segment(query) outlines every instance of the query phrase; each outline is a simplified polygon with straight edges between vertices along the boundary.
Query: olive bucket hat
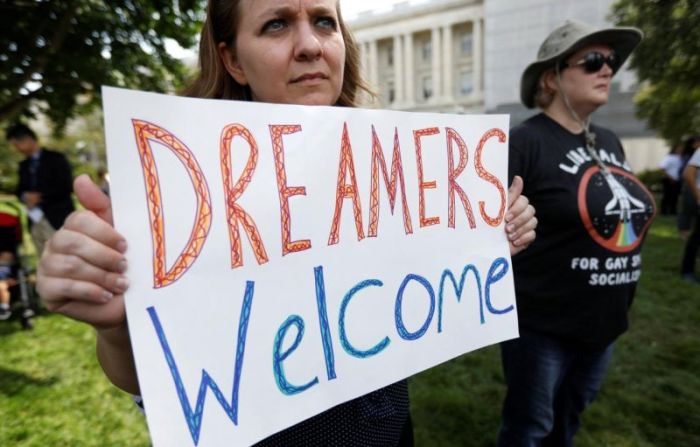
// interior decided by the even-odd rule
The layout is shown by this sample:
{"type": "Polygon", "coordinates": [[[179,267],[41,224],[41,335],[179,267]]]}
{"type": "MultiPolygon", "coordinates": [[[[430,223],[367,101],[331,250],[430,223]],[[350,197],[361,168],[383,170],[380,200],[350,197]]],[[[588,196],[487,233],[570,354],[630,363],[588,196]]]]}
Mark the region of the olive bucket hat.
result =
{"type": "Polygon", "coordinates": [[[544,41],[539,48],[536,61],[530,64],[522,74],[520,87],[522,103],[528,108],[533,108],[535,104],[535,95],[539,79],[543,71],[553,66],[560,60],[589,45],[596,44],[602,44],[609,45],[615,52],[621,66],[641,40],[644,34],[638,29],[633,27],[617,27],[602,29],[597,29],[583,22],[569,20],[563,25],[553,31],[544,41]]]}

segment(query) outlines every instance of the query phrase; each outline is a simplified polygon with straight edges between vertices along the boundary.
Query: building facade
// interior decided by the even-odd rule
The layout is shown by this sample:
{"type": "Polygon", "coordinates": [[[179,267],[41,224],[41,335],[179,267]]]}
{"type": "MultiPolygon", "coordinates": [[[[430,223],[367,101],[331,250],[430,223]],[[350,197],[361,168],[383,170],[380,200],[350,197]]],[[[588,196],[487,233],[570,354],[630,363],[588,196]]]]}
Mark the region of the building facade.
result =
{"type": "MultiPolygon", "coordinates": [[[[535,113],[520,104],[519,91],[520,76],[525,67],[535,59],[539,45],[552,30],[570,17],[599,27],[612,26],[607,17],[615,0],[593,0],[585,2],[569,0],[424,0],[396,4],[391,11],[361,14],[350,23],[360,47],[364,74],[379,98],[372,103],[368,97],[363,98],[363,106],[404,110],[458,113],[505,113],[511,115],[511,125],[515,125],[535,113]]],[[[668,148],[664,141],[656,137],[653,131],[635,117],[633,99],[638,87],[635,75],[623,67],[613,79],[609,104],[594,113],[593,121],[609,127],[621,137],[629,162],[635,171],[655,169],[668,148]]]]}
{"type": "MultiPolygon", "coordinates": [[[[378,95],[377,107],[416,111],[473,112],[482,111],[484,102],[483,76],[484,70],[483,45],[483,2],[478,0],[437,0],[415,5],[406,2],[395,5],[391,11],[379,14],[362,14],[351,23],[352,27],[361,50],[364,75],[378,95]]],[[[365,98],[365,104],[370,106],[369,98],[365,98]]]]}

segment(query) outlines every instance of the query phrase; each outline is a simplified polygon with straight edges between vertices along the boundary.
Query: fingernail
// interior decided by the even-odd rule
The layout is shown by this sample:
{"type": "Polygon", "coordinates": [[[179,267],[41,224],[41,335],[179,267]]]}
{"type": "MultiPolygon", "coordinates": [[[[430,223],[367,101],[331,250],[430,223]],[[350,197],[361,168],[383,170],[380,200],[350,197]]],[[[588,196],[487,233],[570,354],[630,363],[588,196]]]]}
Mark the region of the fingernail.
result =
{"type": "Polygon", "coordinates": [[[120,294],[125,292],[128,288],[129,287],[129,283],[127,279],[123,277],[116,279],[115,286],[115,292],[120,294]]]}
{"type": "Polygon", "coordinates": [[[120,273],[125,273],[128,267],[127,261],[124,259],[120,261],[119,262],[117,266],[117,271],[120,273]]]}
{"type": "Polygon", "coordinates": [[[513,214],[512,213],[508,213],[506,216],[506,221],[508,221],[512,220],[513,216],[513,214]]]}
{"type": "Polygon", "coordinates": [[[126,252],[127,248],[127,244],[125,240],[121,240],[117,243],[116,247],[119,252],[124,253],[126,252]]]}
{"type": "Polygon", "coordinates": [[[114,295],[110,292],[108,291],[103,291],[102,296],[102,298],[104,302],[108,302],[113,299],[114,295]]]}
{"type": "Polygon", "coordinates": [[[510,224],[506,226],[506,230],[509,232],[512,232],[514,229],[514,225],[512,224],[510,224]]]}

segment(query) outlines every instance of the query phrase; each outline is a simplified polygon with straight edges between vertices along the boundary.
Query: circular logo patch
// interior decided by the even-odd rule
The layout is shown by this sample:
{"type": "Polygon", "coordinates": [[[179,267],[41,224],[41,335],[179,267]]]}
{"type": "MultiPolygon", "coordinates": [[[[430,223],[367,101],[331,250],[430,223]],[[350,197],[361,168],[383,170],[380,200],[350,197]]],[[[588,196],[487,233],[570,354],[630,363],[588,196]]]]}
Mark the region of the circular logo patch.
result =
{"type": "Polygon", "coordinates": [[[652,220],[655,210],[653,197],[643,184],[630,173],[615,167],[609,167],[609,173],[603,173],[598,166],[592,166],[586,170],[579,185],[578,196],[579,208],[582,221],[591,237],[600,245],[612,251],[619,252],[629,252],[638,246],[652,220]]]}

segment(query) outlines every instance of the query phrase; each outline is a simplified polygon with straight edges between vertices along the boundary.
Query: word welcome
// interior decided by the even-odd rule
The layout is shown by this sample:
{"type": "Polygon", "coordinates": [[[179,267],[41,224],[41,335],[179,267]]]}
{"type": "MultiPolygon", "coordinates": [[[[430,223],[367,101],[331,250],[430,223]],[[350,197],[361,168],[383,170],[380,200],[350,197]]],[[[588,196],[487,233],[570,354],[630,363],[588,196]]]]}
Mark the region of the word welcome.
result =
{"type": "MultiPolygon", "coordinates": [[[[505,276],[509,268],[508,260],[498,257],[491,264],[482,287],[481,274],[473,264],[464,266],[458,282],[451,270],[445,269],[440,278],[437,293],[428,279],[418,274],[407,274],[399,286],[395,296],[394,315],[394,329],[399,338],[406,341],[415,341],[424,336],[432,324],[436,306],[438,311],[436,332],[441,333],[445,286],[451,283],[458,303],[463,294],[468,273],[472,273],[477,292],[481,325],[485,323],[484,306],[491,315],[506,314],[514,309],[513,304],[501,309],[495,308],[491,300],[491,287],[505,276]],[[405,288],[413,282],[424,289],[429,303],[428,312],[422,325],[416,329],[406,327],[402,314],[405,288]]],[[[206,370],[202,369],[202,375],[194,408],[186,392],[174,353],[170,346],[162,323],[154,306],[148,307],[147,311],[159,340],[166,361],[170,370],[179,401],[194,444],[198,445],[207,390],[210,389],[219,404],[234,425],[238,425],[238,402],[243,373],[249,323],[255,291],[255,281],[247,281],[243,298],[237,332],[235,365],[231,389],[232,393],[229,401],[225,398],[221,388],[206,370]]],[[[294,314],[288,316],[276,332],[271,361],[277,388],[282,394],[290,396],[301,393],[320,383],[317,375],[302,384],[292,384],[286,375],[283,364],[299,346],[304,336],[306,324],[301,316],[294,314]],[[290,333],[293,340],[289,347],[283,348],[285,340],[290,333]]],[[[365,289],[372,287],[383,287],[384,283],[379,279],[366,279],[359,282],[343,296],[336,322],[341,345],[345,354],[358,358],[367,358],[378,355],[392,343],[392,339],[387,335],[370,348],[363,349],[356,346],[351,342],[346,320],[347,310],[353,300],[365,289]]],[[[325,361],[327,381],[337,379],[334,344],[331,334],[323,266],[314,267],[314,276],[318,323],[321,330],[322,349],[325,361]]]]}

